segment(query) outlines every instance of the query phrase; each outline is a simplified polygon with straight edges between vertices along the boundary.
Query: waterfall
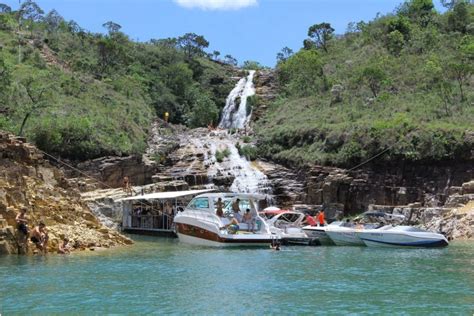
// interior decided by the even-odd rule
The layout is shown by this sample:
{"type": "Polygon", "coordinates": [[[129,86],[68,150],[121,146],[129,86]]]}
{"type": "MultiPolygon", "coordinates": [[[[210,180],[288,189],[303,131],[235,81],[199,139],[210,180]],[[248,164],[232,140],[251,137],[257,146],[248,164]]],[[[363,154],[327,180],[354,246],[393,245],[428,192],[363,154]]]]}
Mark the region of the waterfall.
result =
{"type": "Polygon", "coordinates": [[[208,175],[209,179],[232,176],[234,179],[229,189],[231,192],[248,193],[255,193],[271,195],[272,191],[269,181],[265,174],[259,170],[253,163],[240,155],[236,146],[237,139],[232,135],[228,135],[227,131],[220,131],[216,133],[219,137],[212,136],[207,139],[207,146],[211,154],[205,156],[205,163],[208,167],[208,175]],[[221,162],[217,161],[216,156],[216,152],[225,150],[229,150],[229,156],[221,162]]]}
{"type": "Polygon", "coordinates": [[[255,94],[255,89],[253,83],[253,78],[256,70],[250,70],[248,76],[240,79],[232,91],[231,91],[226,100],[226,104],[223,110],[222,117],[218,127],[228,129],[233,128],[244,128],[249,118],[250,114],[247,109],[247,98],[255,94]],[[240,102],[239,101],[237,105],[238,97],[240,102]]]}
{"type": "MultiPolygon", "coordinates": [[[[236,145],[239,141],[238,136],[230,135],[227,130],[219,130],[212,133],[207,139],[207,144],[210,154],[205,156],[206,164],[208,167],[208,175],[209,179],[221,177],[232,176],[234,179],[229,189],[233,192],[266,194],[269,201],[272,197],[272,189],[268,179],[265,174],[258,169],[256,165],[240,155],[236,145]],[[216,152],[228,150],[228,157],[219,163],[216,158],[216,152]]],[[[223,110],[222,118],[219,126],[221,129],[244,128],[248,122],[250,115],[247,110],[247,98],[255,94],[255,89],[253,84],[254,70],[250,70],[248,76],[241,78],[226,99],[226,104],[223,110]],[[237,101],[240,97],[240,102],[237,101]]]]}

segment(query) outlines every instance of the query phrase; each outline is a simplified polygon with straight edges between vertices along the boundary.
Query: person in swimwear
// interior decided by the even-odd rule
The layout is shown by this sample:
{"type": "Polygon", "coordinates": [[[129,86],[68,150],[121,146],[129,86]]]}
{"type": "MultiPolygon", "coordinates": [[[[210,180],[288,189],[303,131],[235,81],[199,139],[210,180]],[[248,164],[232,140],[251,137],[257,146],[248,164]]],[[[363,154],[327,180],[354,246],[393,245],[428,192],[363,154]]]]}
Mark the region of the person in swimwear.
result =
{"type": "Polygon", "coordinates": [[[37,249],[44,253],[48,252],[47,251],[47,245],[49,237],[44,222],[40,222],[38,226],[37,226],[31,231],[30,235],[30,239],[35,245],[37,249]]]}

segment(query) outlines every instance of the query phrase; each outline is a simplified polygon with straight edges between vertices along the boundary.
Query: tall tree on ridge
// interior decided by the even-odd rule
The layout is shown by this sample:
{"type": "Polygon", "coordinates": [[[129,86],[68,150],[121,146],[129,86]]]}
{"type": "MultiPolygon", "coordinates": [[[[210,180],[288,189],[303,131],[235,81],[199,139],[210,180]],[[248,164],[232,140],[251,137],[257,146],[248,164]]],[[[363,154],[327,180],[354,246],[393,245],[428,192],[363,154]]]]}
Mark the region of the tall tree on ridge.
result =
{"type": "Polygon", "coordinates": [[[122,27],[119,24],[112,21],[107,21],[109,22],[105,22],[102,26],[108,30],[109,34],[110,35],[119,32],[122,27]]]}

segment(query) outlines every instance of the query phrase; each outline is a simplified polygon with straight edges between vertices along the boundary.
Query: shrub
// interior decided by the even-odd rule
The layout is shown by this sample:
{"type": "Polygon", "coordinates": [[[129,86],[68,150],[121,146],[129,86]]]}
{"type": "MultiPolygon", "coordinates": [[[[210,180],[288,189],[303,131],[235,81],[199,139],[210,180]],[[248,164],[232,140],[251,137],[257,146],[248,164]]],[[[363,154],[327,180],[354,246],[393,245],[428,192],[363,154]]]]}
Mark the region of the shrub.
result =
{"type": "Polygon", "coordinates": [[[251,137],[246,135],[247,136],[243,136],[242,138],[242,141],[245,143],[250,143],[252,141],[251,137]]]}
{"type": "Polygon", "coordinates": [[[247,160],[252,161],[256,159],[258,155],[257,154],[257,148],[253,146],[249,145],[245,145],[245,146],[240,147],[239,153],[240,155],[245,157],[247,160]]]}
{"type": "Polygon", "coordinates": [[[215,154],[216,159],[219,163],[223,161],[224,159],[229,157],[231,153],[229,149],[227,148],[225,148],[225,149],[221,151],[217,150],[215,154]]]}

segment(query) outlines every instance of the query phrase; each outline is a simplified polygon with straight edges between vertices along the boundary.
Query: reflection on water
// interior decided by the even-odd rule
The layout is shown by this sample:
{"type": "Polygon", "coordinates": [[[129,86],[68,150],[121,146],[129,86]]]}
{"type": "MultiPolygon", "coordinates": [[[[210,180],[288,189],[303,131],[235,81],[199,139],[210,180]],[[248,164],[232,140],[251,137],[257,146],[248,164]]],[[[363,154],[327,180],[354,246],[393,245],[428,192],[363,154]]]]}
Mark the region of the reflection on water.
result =
{"type": "Polygon", "coordinates": [[[122,313],[249,314],[332,313],[336,314],[369,312],[374,314],[407,313],[471,314],[474,310],[474,247],[472,243],[454,243],[450,247],[441,249],[377,249],[358,247],[287,247],[278,252],[267,249],[222,249],[196,248],[181,244],[175,239],[139,238],[135,246],[94,253],[84,253],[67,256],[56,255],[29,257],[14,256],[0,257],[0,313],[4,314],[32,312],[37,313],[122,313]]]}

